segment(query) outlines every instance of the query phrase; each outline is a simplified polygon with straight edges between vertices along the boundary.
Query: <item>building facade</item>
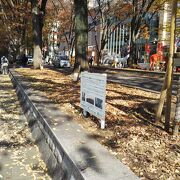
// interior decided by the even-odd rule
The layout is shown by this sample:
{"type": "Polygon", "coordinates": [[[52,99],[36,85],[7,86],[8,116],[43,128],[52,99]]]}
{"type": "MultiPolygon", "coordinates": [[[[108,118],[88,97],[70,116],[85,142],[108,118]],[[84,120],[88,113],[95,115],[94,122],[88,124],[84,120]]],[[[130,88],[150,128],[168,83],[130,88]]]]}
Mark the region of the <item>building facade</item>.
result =
{"type": "MultiPolygon", "coordinates": [[[[156,53],[161,49],[166,56],[169,50],[170,32],[171,10],[171,6],[169,3],[165,3],[164,6],[163,10],[161,10],[152,16],[152,14],[151,13],[147,14],[145,18],[146,24],[148,24],[149,33],[149,37],[147,38],[139,37],[136,42],[136,57],[139,61],[140,59],[148,54],[148,60],[151,55],[156,53]],[[149,49],[145,48],[149,46],[149,49]]],[[[106,45],[104,49],[108,54],[112,56],[116,55],[122,57],[126,55],[128,48],[130,44],[130,28],[129,23],[120,23],[116,29],[114,29],[113,25],[112,27],[108,29],[107,34],[108,32],[108,37],[106,45]]],[[[91,6],[95,8],[98,4],[96,0],[92,0],[94,1],[90,1],[91,6]]],[[[176,23],[176,27],[180,29],[180,17],[177,17],[176,23]]],[[[180,40],[180,34],[176,33],[177,41],[180,45],[179,38],[180,40]]],[[[90,40],[94,39],[91,37],[96,33],[98,32],[91,33],[93,32],[89,33],[91,34],[89,38],[90,40]]],[[[90,46],[95,46],[95,45],[94,41],[90,41],[90,46]]],[[[100,31],[99,39],[99,43],[101,43],[101,35],[102,31],[100,31]]],[[[180,3],[178,3],[178,8],[180,8],[180,3]]],[[[111,3],[113,2],[112,0],[111,3]]]]}

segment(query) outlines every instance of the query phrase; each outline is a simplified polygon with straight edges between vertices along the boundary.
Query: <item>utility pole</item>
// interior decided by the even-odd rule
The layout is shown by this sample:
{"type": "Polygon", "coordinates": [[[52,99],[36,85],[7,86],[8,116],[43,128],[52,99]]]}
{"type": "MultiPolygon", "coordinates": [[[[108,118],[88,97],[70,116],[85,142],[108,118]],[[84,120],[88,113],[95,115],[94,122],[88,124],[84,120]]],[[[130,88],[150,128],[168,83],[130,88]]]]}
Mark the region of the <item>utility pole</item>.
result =
{"type": "Polygon", "coordinates": [[[165,130],[168,131],[169,131],[170,122],[171,118],[171,105],[172,91],[172,87],[173,69],[173,60],[175,45],[175,36],[176,22],[177,4],[177,0],[173,0],[172,3],[171,23],[170,36],[170,44],[169,57],[167,69],[167,90],[166,103],[166,107],[165,124],[165,130]]]}

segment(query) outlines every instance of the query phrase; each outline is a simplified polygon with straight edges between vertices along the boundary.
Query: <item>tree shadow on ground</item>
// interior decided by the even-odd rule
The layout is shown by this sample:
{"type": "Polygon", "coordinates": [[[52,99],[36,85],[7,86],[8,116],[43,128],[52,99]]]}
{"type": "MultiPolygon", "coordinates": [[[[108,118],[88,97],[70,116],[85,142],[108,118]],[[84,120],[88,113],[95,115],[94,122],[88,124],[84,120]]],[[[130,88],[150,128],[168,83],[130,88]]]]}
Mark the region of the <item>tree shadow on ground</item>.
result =
{"type": "Polygon", "coordinates": [[[69,103],[74,102],[72,103],[78,102],[80,97],[79,92],[80,87],[79,84],[71,83],[70,84],[66,83],[59,83],[55,82],[52,80],[39,80],[38,78],[32,77],[24,77],[22,82],[25,83],[24,87],[25,89],[32,88],[32,90],[31,94],[35,93],[33,92],[35,91],[39,91],[44,92],[50,96],[56,103],[69,103]],[[30,82],[32,83],[27,83],[30,82]]]}
{"type": "MultiPolygon", "coordinates": [[[[130,96],[132,100],[136,99],[138,100],[142,99],[143,101],[145,97],[148,100],[153,100],[157,99],[152,97],[148,97],[144,95],[143,96],[143,91],[141,95],[135,93],[137,92],[135,92],[137,88],[138,91],[138,88],[132,87],[128,87],[129,90],[133,92],[131,94],[128,92],[122,92],[121,89],[116,89],[116,90],[111,88],[111,84],[112,86],[118,83],[113,83],[111,82],[109,87],[106,88],[107,94],[106,100],[107,98],[107,100],[112,99],[116,99],[129,100],[130,96]],[[112,97],[111,95],[108,94],[112,93],[112,92],[120,96],[116,96],[112,97]]],[[[122,86],[123,88],[123,85],[122,86]]]]}
{"type": "MultiPolygon", "coordinates": [[[[108,103],[110,104],[114,107],[121,110],[127,114],[130,114],[129,119],[130,120],[117,120],[117,122],[108,124],[107,125],[108,127],[112,127],[113,129],[113,124],[114,124],[115,127],[116,123],[118,125],[123,126],[127,126],[127,128],[130,126],[147,126],[151,125],[162,130],[164,130],[163,126],[165,125],[162,122],[161,124],[157,123],[156,124],[155,117],[155,111],[157,104],[157,102],[151,101],[145,101],[147,102],[142,102],[136,106],[134,106],[130,108],[129,107],[118,104],[116,104],[108,103]]],[[[128,118],[124,116],[125,118],[126,119],[128,118]]]]}
{"type": "Polygon", "coordinates": [[[17,102],[17,100],[16,99],[12,97],[12,99],[4,100],[6,101],[1,102],[0,107],[1,108],[3,109],[6,114],[12,113],[13,110],[13,114],[17,114],[19,112],[18,108],[19,104],[15,102],[17,102]]]}
{"type": "Polygon", "coordinates": [[[99,173],[103,172],[102,171],[100,167],[98,166],[98,162],[97,162],[95,154],[92,151],[92,150],[85,146],[83,146],[78,149],[78,150],[81,154],[82,157],[83,155],[83,162],[77,162],[77,164],[80,170],[83,171],[88,168],[92,169],[99,173]]]}
{"type": "MultiPolygon", "coordinates": [[[[155,115],[154,104],[151,103],[158,98],[144,95],[145,91],[141,94],[137,94],[133,88],[129,88],[130,92],[124,92],[126,91],[121,92],[121,90],[117,88],[111,88],[111,86],[117,83],[111,83],[107,88],[107,102],[108,108],[106,114],[106,127],[111,130],[115,129],[119,129],[123,127],[129,128],[133,126],[136,127],[148,126],[152,125],[157,128],[162,129],[162,125],[156,124],[154,123],[155,115]],[[122,104],[121,101],[127,102],[127,104],[122,104]],[[115,108],[116,114],[112,114],[115,108]],[[134,104],[130,104],[133,100],[134,104]],[[136,93],[132,93],[133,90],[136,93]]],[[[36,90],[38,90],[46,93],[48,97],[54,101],[61,106],[61,104],[63,105],[66,103],[72,105],[72,107],[80,113],[82,112],[79,103],[80,92],[80,88],[79,84],[74,83],[64,76],[62,77],[57,74],[55,76],[56,80],[52,77],[45,77],[42,79],[38,79],[41,77],[31,77],[27,74],[23,79],[27,82],[33,82],[28,86],[36,90]],[[63,78],[63,81],[55,81],[60,78],[63,78]]],[[[94,122],[99,126],[99,120],[96,118],[91,116],[90,119],[94,122]]],[[[45,72],[47,76],[49,72],[45,72]]]]}
{"type": "MultiPolygon", "coordinates": [[[[76,110],[81,113],[82,111],[79,105],[80,92],[79,94],[80,87],[79,84],[72,83],[71,81],[67,80],[63,83],[61,81],[57,82],[52,78],[52,79],[44,77],[43,79],[38,79],[41,77],[32,77],[27,74],[22,78],[29,88],[32,88],[32,95],[36,90],[40,91],[45,92],[49,98],[56,102],[58,104],[70,103],[76,110]],[[32,82],[28,84],[28,82],[32,82]]],[[[146,101],[151,101],[156,99],[157,98],[149,97],[145,97],[144,95],[134,94],[129,94],[125,92],[120,92],[120,90],[111,89],[109,86],[107,89],[107,104],[111,105],[113,107],[122,111],[126,114],[130,114],[135,117],[141,119],[145,126],[149,123],[153,123],[154,121],[154,112],[152,112],[152,109],[146,111],[147,108],[144,106],[152,106],[145,103],[143,103],[146,98],[146,101]],[[129,107],[122,104],[116,103],[112,103],[114,100],[119,101],[119,100],[130,101],[135,101],[139,104],[133,107],[129,107]],[[116,93],[116,96],[112,96],[111,93],[116,93]],[[149,122],[144,120],[149,118],[149,122]]],[[[119,120],[112,119],[106,121],[107,125],[107,127],[114,127],[111,125],[118,123],[119,120]]],[[[107,111],[107,115],[109,116],[113,116],[112,112],[111,111],[107,111]]],[[[48,72],[43,72],[44,75],[44,73],[48,76],[48,72]]],[[[95,119],[94,117],[95,122],[100,123],[95,119]]],[[[133,87],[128,89],[133,90],[133,87]]],[[[125,117],[125,114],[120,117],[125,117]]],[[[54,71],[58,71],[59,73],[59,70],[52,70],[54,71]]],[[[138,123],[139,126],[142,123],[138,123]]],[[[56,74],[56,78],[58,78],[57,76],[56,74]]],[[[134,123],[130,123],[131,125],[134,123]]],[[[133,125],[137,125],[136,123],[133,125]]],[[[113,84],[115,83],[110,83],[113,84]]]]}
{"type": "MultiPolygon", "coordinates": [[[[153,134],[156,130],[164,131],[164,123],[157,123],[153,120],[155,120],[155,111],[157,103],[156,101],[147,101],[141,103],[137,106],[132,107],[130,111],[129,108],[120,104],[116,104],[116,105],[112,104],[115,108],[119,109],[128,114],[130,114],[130,116],[125,115],[127,114],[121,115],[121,118],[113,119],[107,119],[106,122],[106,129],[104,130],[99,129],[96,131],[92,131],[95,133],[88,136],[90,138],[96,139],[106,146],[112,149],[115,149],[120,148],[120,144],[118,143],[119,139],[122,141],[128,141],[132,135],[137,136],[139,136],[140,131],[131,130],[132,127],[140,129],[146,127],[150,133],[151,130],[153,134]],[[112,131],[111,133],[108,131],[112,131]]],[[[95,117],[91,117],[90,119],[99,127],[99,120],[95,117]]],[[[142,135],[144,139],[149,138],[145,136],[147,135],[142,135]]],[[[112,113],[108,111],[108,115],[112,115],[112,113]]]]}

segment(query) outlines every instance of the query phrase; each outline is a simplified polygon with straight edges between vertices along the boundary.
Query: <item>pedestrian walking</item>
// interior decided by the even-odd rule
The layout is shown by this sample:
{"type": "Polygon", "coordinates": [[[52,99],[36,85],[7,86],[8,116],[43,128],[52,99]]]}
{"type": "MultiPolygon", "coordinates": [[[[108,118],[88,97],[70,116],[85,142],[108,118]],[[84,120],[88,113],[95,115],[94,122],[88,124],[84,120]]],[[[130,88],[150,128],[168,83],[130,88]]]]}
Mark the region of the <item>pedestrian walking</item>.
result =
{"type": "Polygon", "coordinates": [[[92,55],[89,59],[89,65],[92,66],[93,64],[93,57],[92,55]]]}
{"type": "Polygon", "coordinates": [[[5,74],[3,75],[8,74],[8,69],[9,61],[8,60],[4,55],[1,59],[1,70],[2,74],[5,74]]]}
{"type": "Polygon", "coordinates": [[[22,58],[22,63],[23,67],[26,67],[28,60],[27,56],[24,54],[22,58]]]}

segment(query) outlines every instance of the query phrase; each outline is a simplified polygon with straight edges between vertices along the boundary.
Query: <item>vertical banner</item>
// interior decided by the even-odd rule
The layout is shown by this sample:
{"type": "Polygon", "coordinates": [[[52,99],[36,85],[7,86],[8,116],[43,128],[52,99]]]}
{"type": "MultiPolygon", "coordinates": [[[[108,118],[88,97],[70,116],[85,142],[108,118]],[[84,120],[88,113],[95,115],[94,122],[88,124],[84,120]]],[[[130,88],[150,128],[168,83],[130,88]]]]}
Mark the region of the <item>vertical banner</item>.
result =
{"type": "Polygon", "coordinates": [[[145,49],[146,53],[148,53],[149,54],[151,50],[150,49],[150,45],[149,44],[145,44],[145,49]]]}
{"type": "Polygon", "coordinates": [[[157,53],[159,56],[159,60],[162,61],[163,61],[163,43],[162,42],[158,42],[157,47],[157,53]]]}
{"type": "Polygon", "coordinates": [[[158,42],[157,47],[157,52],[163,52],[163,43],[162,42],[158,42]]]}
{"type": "Polygon", "coordinates": [[[101,129],[104,129],[105,127],[105,109],[106,91],[107,76],[106,74],[92,73],[86,72],[82,72],[81,74],[81,78],[80,101],[80,105],[83,110],[88,112],[101,120],[101,129]]]}
{"type": "Polygon", "coordinates": [[[151,48],[149,44],[145,44],[145,48],[146,56],[146,62],[149,62],[149,57],[151,50],[151,48]]]}

